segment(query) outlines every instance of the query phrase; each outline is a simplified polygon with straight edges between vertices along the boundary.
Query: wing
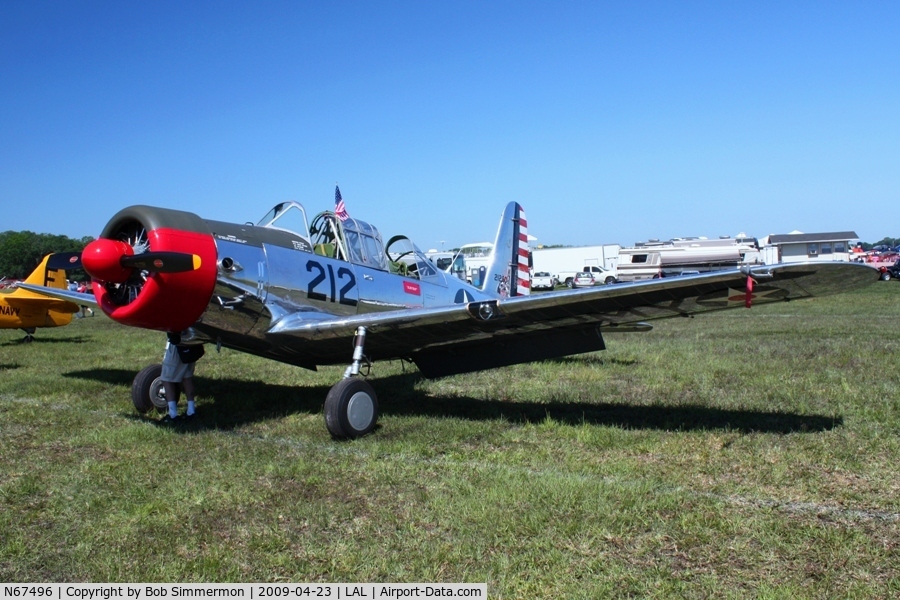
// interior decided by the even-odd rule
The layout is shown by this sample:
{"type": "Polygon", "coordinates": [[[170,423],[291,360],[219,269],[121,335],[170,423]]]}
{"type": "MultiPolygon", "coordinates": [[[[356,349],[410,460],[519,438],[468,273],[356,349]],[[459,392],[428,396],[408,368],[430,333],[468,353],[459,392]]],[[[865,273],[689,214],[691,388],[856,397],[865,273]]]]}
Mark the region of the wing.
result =
{"type": "Polygon", "coordinates": [[[602,331],[647,331],[650,327],[645,321],[779,301],[788,301],[852,290],[877,281],[878,271],[863,264],[821,262],[755,267],[690,276],[470,303],[465,305],[361,315],[337,319],[321,313],[294,313],[276,322],[267,334],[273,346],[282,346],[295,353],[307,353],[316,364],[346,363],[350,352],[348,341],[360,325],[367,328],[366,353],[372,359],[409,358],[430,378],[603,349],[602,331]]]}
{"type": "MultiPolygon", "coordinates": [[[[17,287],[43,296],[67,301],[82,306],[88,306],[97,307],[97,300],[93,294],[75,292],[64,289],[52,288],[40,285],[22,283],[20,282],[17,287]]],[[[79,309],[76,308],[75,313],[79,309]]]]}

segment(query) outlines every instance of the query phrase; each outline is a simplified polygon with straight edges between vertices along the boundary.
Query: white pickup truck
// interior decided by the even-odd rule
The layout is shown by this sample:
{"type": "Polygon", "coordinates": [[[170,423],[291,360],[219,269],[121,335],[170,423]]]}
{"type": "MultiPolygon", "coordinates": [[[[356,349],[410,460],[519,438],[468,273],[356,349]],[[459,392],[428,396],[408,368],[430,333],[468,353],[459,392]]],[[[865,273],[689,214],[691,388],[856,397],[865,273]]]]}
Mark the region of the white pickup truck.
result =
{"type": "Polygon", "coordinates": [[[531,290],[553,290],[556,284],[555,278],[548,272],[536,272],[532,275],[531,284],[531,290]]]}

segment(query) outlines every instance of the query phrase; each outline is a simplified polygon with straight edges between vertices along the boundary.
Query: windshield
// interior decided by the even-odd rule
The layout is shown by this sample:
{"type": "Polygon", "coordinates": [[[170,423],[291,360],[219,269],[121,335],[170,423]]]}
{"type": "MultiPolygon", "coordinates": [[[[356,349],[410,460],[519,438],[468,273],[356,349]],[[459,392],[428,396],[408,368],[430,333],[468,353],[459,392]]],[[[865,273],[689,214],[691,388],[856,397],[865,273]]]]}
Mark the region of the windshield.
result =
{"type": "Polygon", "coordinates": [[[388,242],[386,249],[387,258],[391,261],[391,270],[406,276],[423,279],[437,277],[438,273],[435,264],[425,258],[424,254],[417,248],[413,242],[404,236],[396,236],[388,242]]]}
{"type": "Polygon", "coordinates": [[[308,224],[305,211],[299,203],[295,202],[284,202],[273,207],[257,224],[257,226],[264,227],[271,227],[289,231],[303,238],[307,238],[308,224]]]}
{"type": "Polygon", "coordinates": [[[366,222],[351,218],[342,223],[345,239],[351,262],[383,270],[387,267],[382,250],[382,243],[380,234],[374,226],[366,222]]]}

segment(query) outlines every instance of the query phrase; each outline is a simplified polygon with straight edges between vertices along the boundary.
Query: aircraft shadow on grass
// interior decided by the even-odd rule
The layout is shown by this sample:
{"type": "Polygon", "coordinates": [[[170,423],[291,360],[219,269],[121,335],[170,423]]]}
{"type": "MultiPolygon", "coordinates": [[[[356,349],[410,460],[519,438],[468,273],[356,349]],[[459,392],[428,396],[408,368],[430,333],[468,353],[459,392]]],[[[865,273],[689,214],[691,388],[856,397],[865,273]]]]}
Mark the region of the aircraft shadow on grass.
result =
{"type": "Polygon", "coordinates": [[[545,362],[556,364],[565,365],[569,364],[578,365],[611,366],[609,365],[626,366],[637,364],[638,361],[634,359],[624,359],[605,356],[598,356],[595,354],[587,354],[547,359],[545,362]]]}
{"type": "MultiPolygon", "coordinates": [[[[513,423],[539,423],[549,419],[568,425],[604,425],[624,428],[672,431],[693,431],[724,430],[742,433],[811,433],[827,431],[843,425],[843,417],[748,410],[730,410],[696,406],[632,406],[612,403],[554,402],[543,403],[490,400],[453,396],[432,396],[415,389],[415,384],[423,379],[417,372],[376,379],[381,414],[392,416],[420,416],[484,421],[501,419],[513,423]]],[[[329,386],[288,386],[236,379],[208,379],[198,375],[196,383],[198,397],[213,403],[204,402],[198,407],[197,418],[189,429],[233,429],[244,424],[272,419],[298,413],[321,414],[329,386]]],[[[118,369],[94,369],[64,373],[64,377],[86,379],[130,388],[135,372],[118,369]]]]}
{"type": "MultiPolygon", "coordinates": [[[[33,339],[29,344],[36,344],[40,345],[45,344],[82,344],[92,341],[90,337],[77,336],[73,337],[61,337],[57,338],[35,337],[33,339]]],[[[0,347],[22,346],[25,345],[24,338],[20,337],[6,341],[0,344],[0,347]]]]}

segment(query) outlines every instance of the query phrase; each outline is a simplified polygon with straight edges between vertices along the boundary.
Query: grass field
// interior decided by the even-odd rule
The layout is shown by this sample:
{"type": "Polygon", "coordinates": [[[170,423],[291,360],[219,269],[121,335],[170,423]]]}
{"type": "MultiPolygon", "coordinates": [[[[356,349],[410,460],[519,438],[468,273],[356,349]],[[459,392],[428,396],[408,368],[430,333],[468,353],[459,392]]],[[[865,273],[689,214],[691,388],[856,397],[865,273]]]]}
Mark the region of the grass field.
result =
{"type": "Polygon", "coordinates": [[[65,328],[39,330],[35,344],[18,344],[22,332],[0,331],[0,581],[181,581],[488,582],[489,598],[715,597],[720,598],[888,598],[900,595],[900,284],[881,282],[856,293],[657,322],[651,333],[608,335],[608,351],[433,381],[424,381],[413,367],[398,362],[377,364],[371,377],[381,403],[380,427],[374,434],[348,444],[330,440],[321,415],[325,392],[343,373],[337,366],[314,373],[226,350],[209,349],[197,368],[199,422],[186,428],[166,428],[134,411],[128,394],[135,371],[162,358],[164,334],[123,328],[102,317],[82,319],[65,328]]]}

